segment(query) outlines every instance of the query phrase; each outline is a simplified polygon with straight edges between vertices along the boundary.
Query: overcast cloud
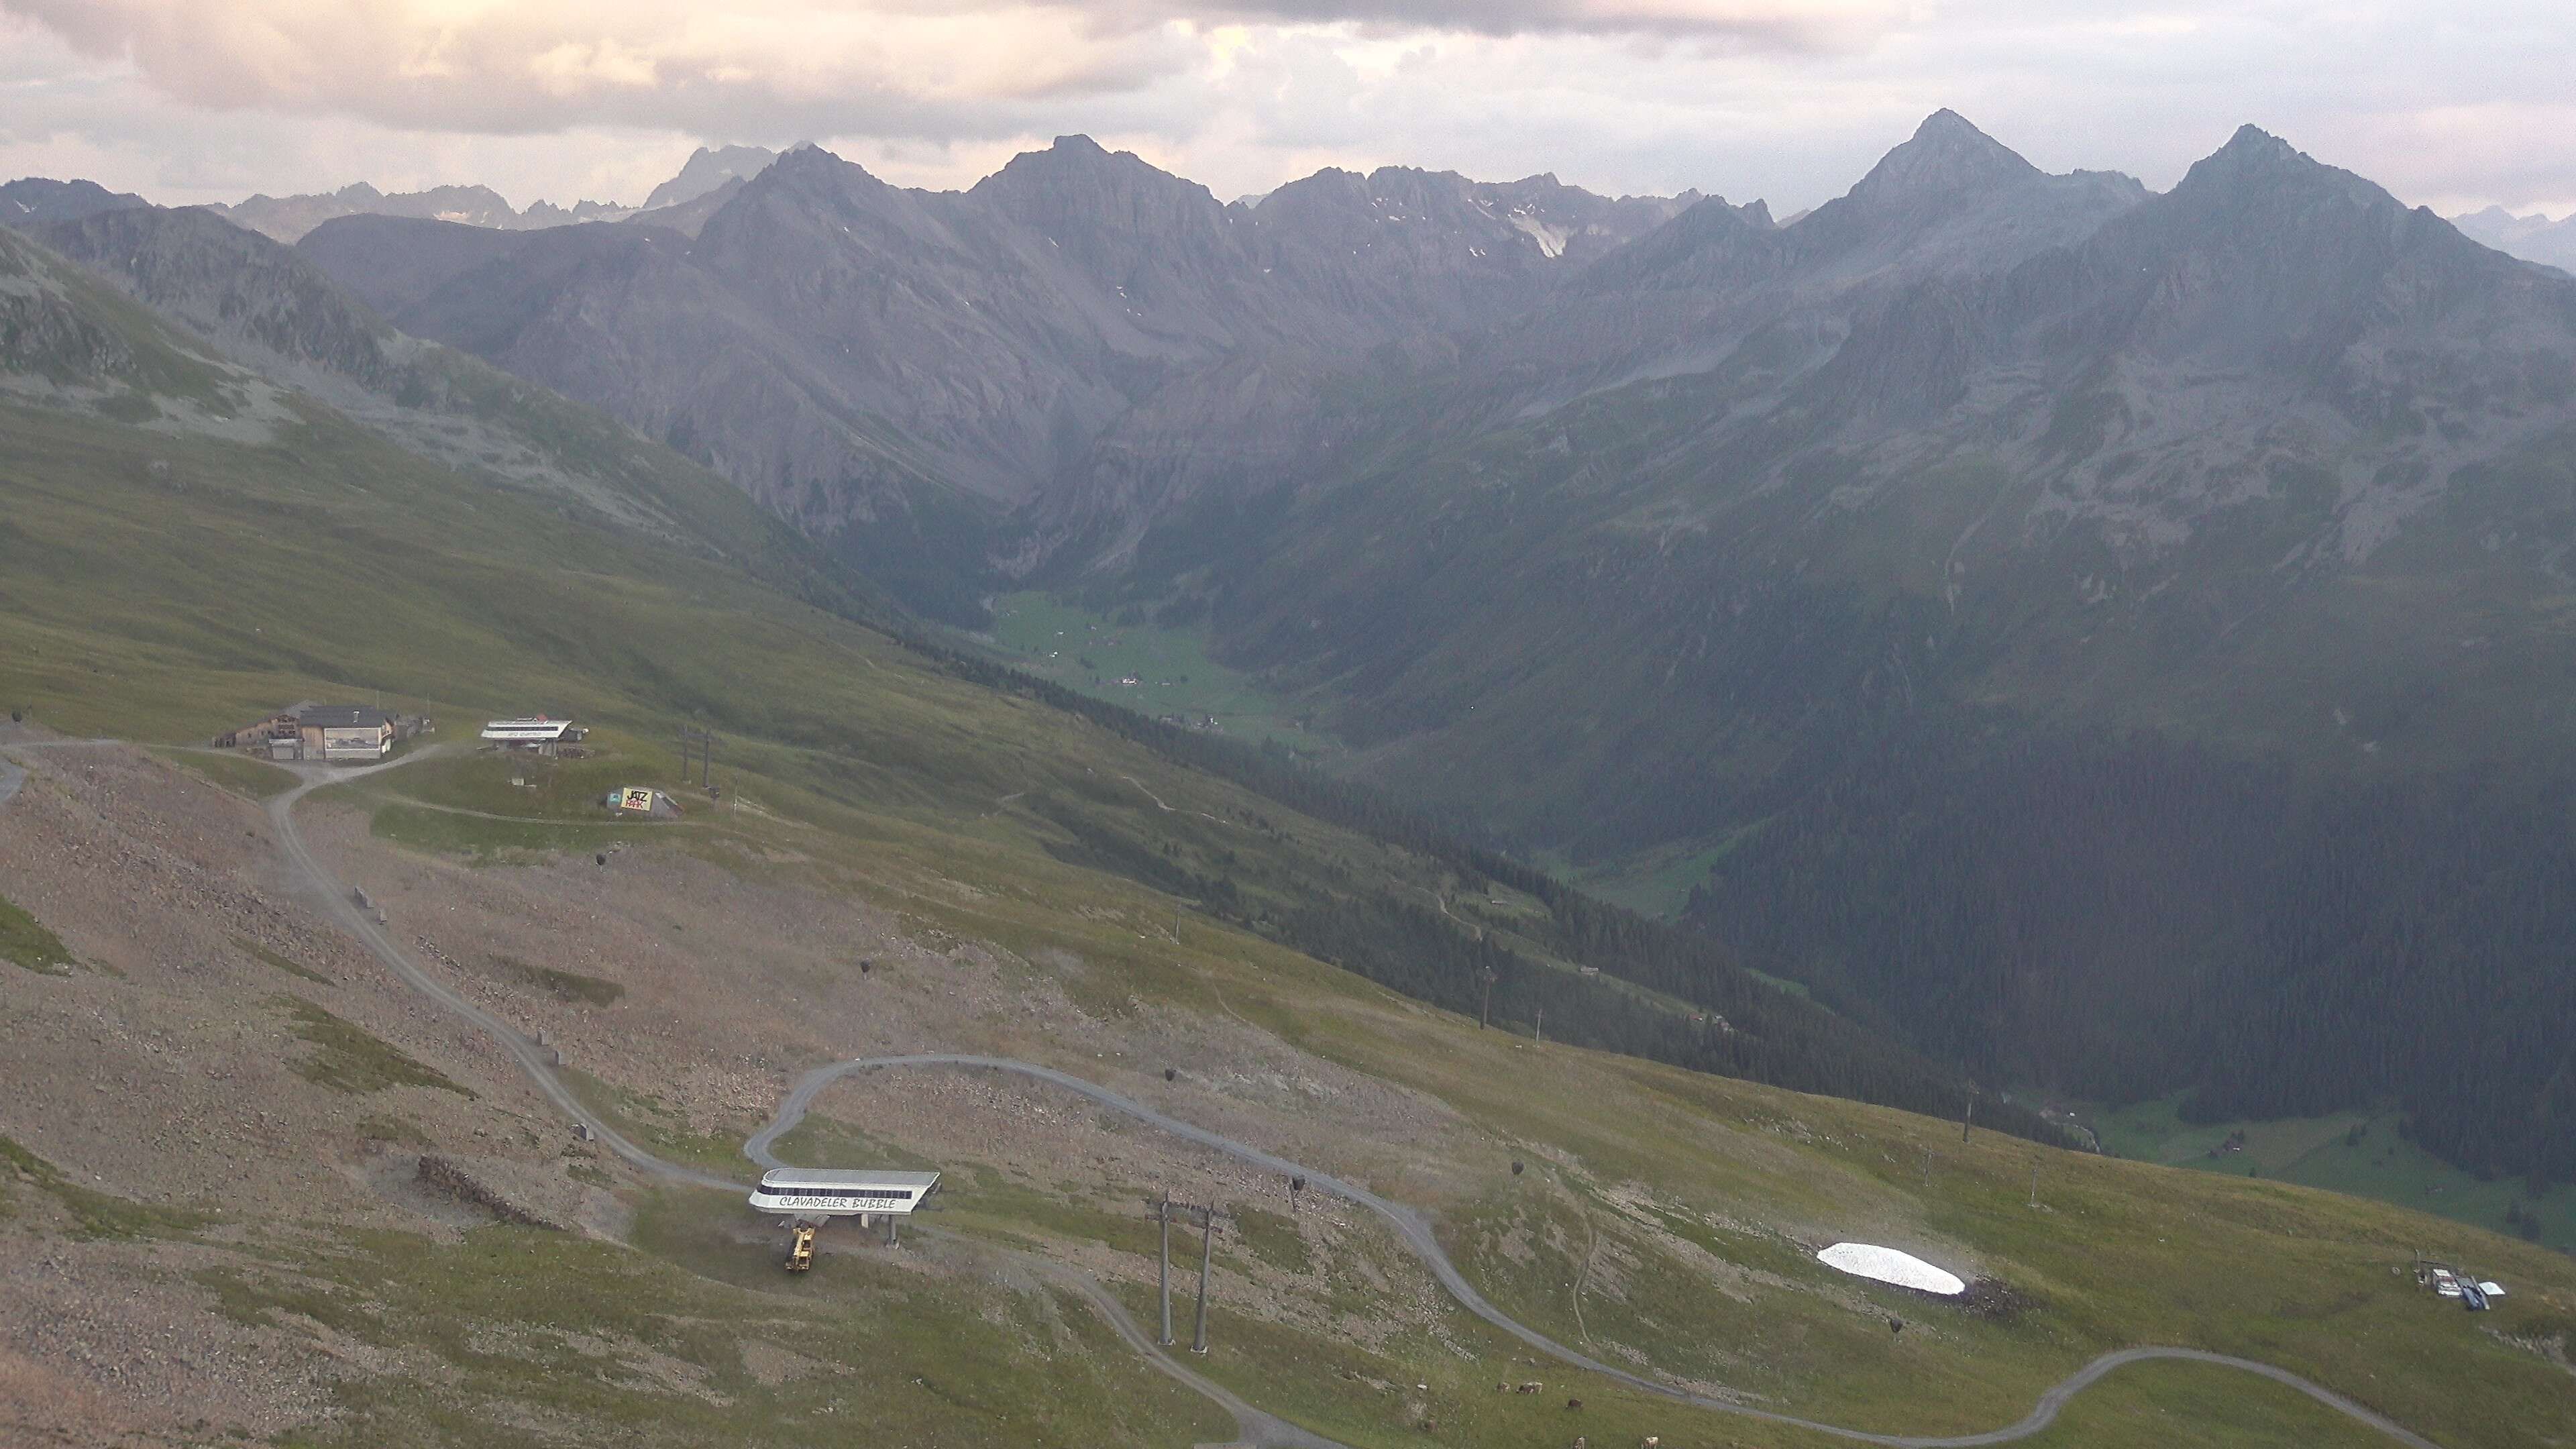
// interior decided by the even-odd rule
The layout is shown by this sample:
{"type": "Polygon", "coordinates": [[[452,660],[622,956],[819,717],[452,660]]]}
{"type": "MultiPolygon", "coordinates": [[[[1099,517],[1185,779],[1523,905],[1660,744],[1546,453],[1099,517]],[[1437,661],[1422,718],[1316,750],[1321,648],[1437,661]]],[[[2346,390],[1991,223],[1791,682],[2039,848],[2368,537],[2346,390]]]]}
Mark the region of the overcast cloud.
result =
{"type": "Polygon", "coordinates": [[[820,141],[898,182],[964,186],[1018,151],[1079,130],[1236,196],[1327,165],[1420,164],[1501,178],[1545,170],[1605,192],[1701,189],[1794,211],[1839,193],[1928,111],[1950,105],[2043,166],[2125,169],[2161,188],[2247,120],[2436,208],[2576,209],[2576,29],[2564,0],[2374,3],[2370,0],[1240,0],[1065,0],[1061,3],[905,0],[492,0],[0,0],[0,175],[79,175],[172,203],[324,189],[363,179],[390,190],[481,180],[514,200],[637,200],[700,143],[820,141]]]}

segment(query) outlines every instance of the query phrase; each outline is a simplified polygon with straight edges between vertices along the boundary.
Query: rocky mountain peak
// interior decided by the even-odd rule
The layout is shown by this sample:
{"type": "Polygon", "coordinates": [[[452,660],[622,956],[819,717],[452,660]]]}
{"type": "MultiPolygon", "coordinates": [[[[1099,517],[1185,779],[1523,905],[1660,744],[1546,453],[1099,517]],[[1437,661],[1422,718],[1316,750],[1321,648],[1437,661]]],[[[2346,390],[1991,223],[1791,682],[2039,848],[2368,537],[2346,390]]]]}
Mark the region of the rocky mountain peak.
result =
{"type": "Polygon", "coordinates": [[[1142,189],[1206,196],[1210,205],[1216,204],[1205,188],[1168,173],[1129,151],[1111,152],[1088,136],[1078,135],[1058,136],[1046,150],[1023,152],[972,188],[972,193],[993,198],[1011,197],[1039,190],[1063,191],[1068,188],[1113,189],[1142,189]]]}
{"type": "Polygon", "coordinates": [[[1877,201],[1902,201],[1924,196],[1979,190],[2044,174],[2014,151],[1991,138],[1953,110],[1945,108],[1926,118],[1909,140],[1890,150],[1850,193],[1853,198],[1877,201]]]}
{"type": "Polygon", "coordinates": [[[1162,170],[1129,151],[1110,152],[1085,135],[1059,136],[1048,150],[1023,153],[976,185],[967,195],[1034,232],[1047,252],[1076,267],[1120,299],[1117,306],[1174,334],[1200,331],[1224,308],[1208,291],[1228,278],[1244,280],[1252,264],[1232,235],[1233,220],[1205,187],[1162,170]]]}
{"type": "Polygon", "coordinates": [[[2241,167],[2292,166],[2302,163],[2313,164],[2308,157],[2283,139],[2249,122],[2240,126],[2230,139],[2212,158],[2241,167]]]}
{"type": "Polygon", "coordinates": [[[691,201],[710,194],[734,180],[748,180],[775,160],[777,154],[763,147],[730,145],[719,148],[698,147],[676,175],[654,188],[642,208],[647,211],[691,201]]]}
{"type": "Polygon", "coordinates": [[[1722,196],[1685,195],[1691,199],[1671,219],[1590,266],[1575,285],[1579,291],[1594,294],[1698,288],[1728,289],[1741,285],[1749,268],[1758,269],[1775,244],[1778,231],[1763,200],[1736,206],[1722,196]]]}
{"type": "Polygon", "coordinates": [[[2478,212],[2452,216],[2449,220],[2460,232],[2487,246],[2532,261],[2576,272],[2576,213],[2555,221],[2542,211],[2520,216],[2499,205],[2491,205],[2478,212]]]}
{"type": "Polygon", "coordinates": [[[2240,127],[2225,145],[2190,168],[2171,195],[2193,206],[2256,210],[2298,207],[2320,200],[2333,200],[2371,210],[2402,211],[2402,204],[2379,186],[2353,173],[2322,163],[2275,135],[2249,124],[2240,127]]]}
{"type": "Polygon", "coordinates": [[[809,194],[873,195],[897,190],[859,164],[808,141],[789,149],[747,183],[736,204],[756,200],[782,191],[809,194]]]}
{"type": "Polygon", "coordinates": [[[85,178],[66,181],[30,177],[0,184],[0,226],[79,218],[103,211],[148,205],[143,198],[131,194],[113,193],[85,178]]]}

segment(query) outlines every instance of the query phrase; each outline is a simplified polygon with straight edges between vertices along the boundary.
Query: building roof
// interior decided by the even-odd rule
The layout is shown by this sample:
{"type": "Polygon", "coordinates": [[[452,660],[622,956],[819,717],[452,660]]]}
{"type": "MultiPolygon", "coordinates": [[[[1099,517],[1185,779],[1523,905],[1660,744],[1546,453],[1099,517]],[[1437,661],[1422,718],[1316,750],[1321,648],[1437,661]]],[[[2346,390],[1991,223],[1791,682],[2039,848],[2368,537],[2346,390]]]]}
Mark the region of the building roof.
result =
{"type": "Polygon", "coordinates": [[[765,1171],[760,1182],[763,1189],[810,1187],[850,1187],[927,1190],[937,1183],[941,1174],[935,1171],[821,1170],[814,1169],[778,1168],[765,1171]]]}
{"type": "Polygon", "coordinates": [[[381,726],[391,723],[391,716],[385,712],[371,707],[348,705],[307,705],[295,712],[299,723],[309,727],[334,728],[357,728],[381,726]]]}

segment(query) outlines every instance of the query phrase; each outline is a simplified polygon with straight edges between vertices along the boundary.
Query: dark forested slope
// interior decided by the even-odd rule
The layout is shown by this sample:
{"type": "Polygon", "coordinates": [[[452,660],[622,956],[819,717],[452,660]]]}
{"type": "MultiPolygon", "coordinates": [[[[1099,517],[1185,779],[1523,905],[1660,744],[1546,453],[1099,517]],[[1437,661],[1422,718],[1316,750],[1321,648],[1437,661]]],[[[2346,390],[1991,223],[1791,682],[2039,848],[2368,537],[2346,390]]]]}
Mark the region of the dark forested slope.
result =
{"type": "Polygon", "coordinates": [[[2044,178],[1938,118],[1849,197],[1784,230],[1708,203],[1593,269],[1453,366],[1399,379],[1382,426],[1312,481],[1171,524],[1124,587],[1207,609],[1231,660],[1316,692],[1373,773],[1590,857],[1688,839],[1727,845],[1693,919],[1938,1052],[2021,1078],[2120,1096],[2198,1087],[2200,1112],[2284,1113],[2397,1101],[2428,1144],[2473,1167],[2565,1172],[2566,1045],[2576,1034],[2562,945],[2576,930],[2566,859],[2533,843],[2560,824],[2576,710],[2563,618],[2576,511],[2576,283],[2476,245],[2433,216],[2249,128],[2157,197],[2102,178],[2044,178]],[[1551,404],[1532,359],[1553,353],[1611,381],[1551,404]],[[1651,313],[1689,319],[1658,340],[1651,313]]]}

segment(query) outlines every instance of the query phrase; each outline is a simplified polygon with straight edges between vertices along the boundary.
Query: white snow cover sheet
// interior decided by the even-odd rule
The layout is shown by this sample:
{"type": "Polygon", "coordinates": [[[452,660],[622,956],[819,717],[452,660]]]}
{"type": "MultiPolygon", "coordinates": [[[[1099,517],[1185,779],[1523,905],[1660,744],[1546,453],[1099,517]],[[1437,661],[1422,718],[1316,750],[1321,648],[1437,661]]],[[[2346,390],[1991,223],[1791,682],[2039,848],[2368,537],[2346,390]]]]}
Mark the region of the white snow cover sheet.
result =
{"type": "Polygon", "coordinates": [[[1960,1278],[1911,1255],[1886,1247],[1857,1243],[1838,1243],[1820,1252],[1817,1257],[1828,1265],[1855,1275],[1943,1296],[1954,1296],[1964,1291],[1966,1285],[1960,1278]]]}

